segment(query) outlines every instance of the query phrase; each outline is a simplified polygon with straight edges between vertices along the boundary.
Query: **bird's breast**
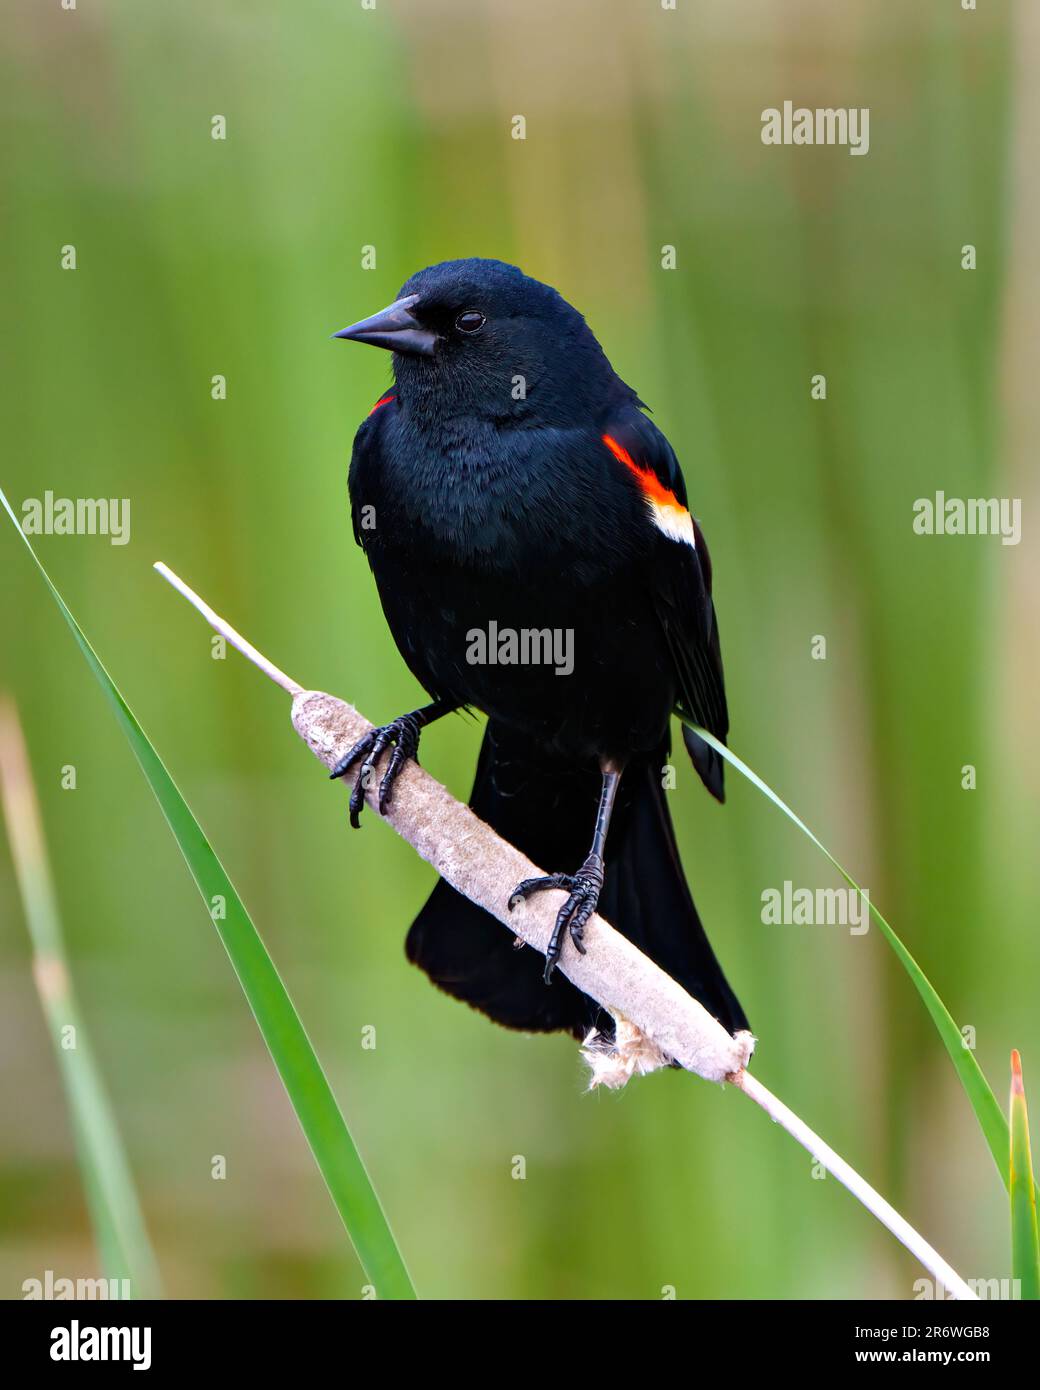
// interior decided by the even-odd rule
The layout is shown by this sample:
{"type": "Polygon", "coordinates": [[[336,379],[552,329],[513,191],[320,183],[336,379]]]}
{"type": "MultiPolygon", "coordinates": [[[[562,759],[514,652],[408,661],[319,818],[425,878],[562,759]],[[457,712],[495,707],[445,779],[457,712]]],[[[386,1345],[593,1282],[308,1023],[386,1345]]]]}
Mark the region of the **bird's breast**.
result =
{"type": "Polygon", "coordinates": [[[519,450],[511,448],[508,437],[492,429],[469,427],[426,432],[403,432],[385,452],[378,477],[371,480],[371,490],[380,495],[375,508],[383,511],[387,524],[378,534],[379,546],[414,554],[424,553],[430,560],[476,570],[507,571],[521,565],[534,535],[543,536],[543,553],[557,535],[562,545],[569,524],[565,511],[557,515],[551,487],[525,467],[519,450]]]}

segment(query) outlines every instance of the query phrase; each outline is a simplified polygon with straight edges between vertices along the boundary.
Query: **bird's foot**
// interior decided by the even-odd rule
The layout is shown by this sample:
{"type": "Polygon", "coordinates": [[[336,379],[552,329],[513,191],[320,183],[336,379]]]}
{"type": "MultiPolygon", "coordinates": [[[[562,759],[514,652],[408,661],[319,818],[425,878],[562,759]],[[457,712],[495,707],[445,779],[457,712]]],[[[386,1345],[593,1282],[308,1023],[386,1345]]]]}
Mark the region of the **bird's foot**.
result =
{"type": "Polygon", "coordinates": [[[394,784],[406,760],[417,756],[421,724],[415,714],[406,714],[381,727],[374,728],[362,737],[335,765],[330,774],[331,779],[340,778],[360,761],[360,765],[351,793],[349,804],[350,823],[356,830],[360,825],[360,816],[365,800],[365,793],[372,784],[375,773],[375,764],[386,749],[392,746],[393,750],[379,785],[378,796],[378,807],[380,814],[384,814],[391,800],[394,784]]]}
{"type": "Polygon", "coordinates": [[[587,952],[583,942],[584,927],[596,908],[604,880],[604,862],[600,856],[592,854],[575,875],[559,873],[525,880],[518,884],[509,898],[508,907],[511,912],[520,901],[525,901],[535,893],[551,889],[567,890],[569,896],[557,915],[546,953],[544,981],[549,984],[561,955],[564,935],[568,931],[577,950],[583,955],[587,952]]]}

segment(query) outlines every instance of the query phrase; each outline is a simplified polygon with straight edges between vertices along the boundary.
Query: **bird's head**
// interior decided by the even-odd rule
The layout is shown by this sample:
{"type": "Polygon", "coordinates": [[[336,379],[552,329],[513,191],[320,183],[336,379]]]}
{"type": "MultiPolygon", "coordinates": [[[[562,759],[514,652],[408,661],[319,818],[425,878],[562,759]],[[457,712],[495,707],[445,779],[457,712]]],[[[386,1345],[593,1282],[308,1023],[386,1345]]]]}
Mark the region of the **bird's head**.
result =
{"type": "Polygon", "coordinates": [[[435,396],[445,409],[501,420],[522,417],[533,407],[543,423],[565,423],[597,403],[600,409],[621,385],[583,317],[553,289],[498,260],[471,258],[440,263],[420,271],[405,282],[393,304],[333,336],[386,348],[393,353],[394,376],[405,400],[411,392],[427,406],[435,396]]]}

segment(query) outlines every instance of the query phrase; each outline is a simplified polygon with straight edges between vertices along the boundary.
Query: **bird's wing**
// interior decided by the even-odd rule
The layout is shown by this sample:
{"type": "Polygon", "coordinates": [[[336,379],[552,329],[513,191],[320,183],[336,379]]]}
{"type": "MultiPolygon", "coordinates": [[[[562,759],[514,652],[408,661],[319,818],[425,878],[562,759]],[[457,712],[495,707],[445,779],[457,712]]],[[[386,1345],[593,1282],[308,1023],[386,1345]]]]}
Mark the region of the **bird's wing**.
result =
{"type": "MultiPolygon", "coordinates": [[[[728,730],[728,715],[716,613],[712,597],[711,560],[702,531],[688,510],[686,487],[674,452],[662,433],[643,415],[632,415],[604,432],[603,441],[619,465],[629,471],[643,494],[648,518],[652,522],[651,593],[655,615],[663,630],[673,660],[678,687],[677,711],[703,726],[724,743],[728,730]]],[[[683,738],[699,773],[713,794],[722,799],[722,763],[719,755],[684,725],[683,738]]]]}
{"type": "Polygon", "coordinates": [[[367,494],[366,475],[373,468],[378,471],[378,440],[380,429],[386,418],[385,407],[393,407],[395,392],[391,390],[382,395],[371,408],[358,430],[354,440],[349,476],[349,487],[352,525],[355,542],[364,550],[366,537],[372,532],[363,526],[360,512],[367,494]]]}

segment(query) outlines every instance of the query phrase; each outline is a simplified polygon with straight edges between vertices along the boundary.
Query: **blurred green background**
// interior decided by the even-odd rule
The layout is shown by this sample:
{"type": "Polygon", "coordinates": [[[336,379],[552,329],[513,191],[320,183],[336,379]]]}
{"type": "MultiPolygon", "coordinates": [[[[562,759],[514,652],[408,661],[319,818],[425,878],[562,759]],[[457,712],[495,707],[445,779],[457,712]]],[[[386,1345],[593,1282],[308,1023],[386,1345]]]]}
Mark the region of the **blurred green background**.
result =
{"type": "MultiPolygon", "coordinates": [[[[297,680],[344,695],[379,722],[422,702],[388,635],[347,515],[346,472],[352,431],[389,380],[386,356],[328,340],[331,331],[386,304],[411,271],[449,256],[497,255],[554,284],[579,307],[675,446],[712,549],[736,749],[805,816],[904,936],[959,1021],[1002,1103],[1013,1044],[1039,1097],[1037,566],[1033,540],[1038,298],[1038,24],[1027,5],[859,0],[850,4],[661,0],[345,0],[52,4],[11,0],[3,61],[3,486],[15,506],[41,495],[130,498],[131,543],[45,535],[37,549],[221,853],[288,984],[360,1144],[421,1294],[438,1297],[714,1297],[911,1297],[920,1268],[805,1152],[739,1096],[672,1072],[590,1096],[571,1041],[510,1035],[436,991],[403,959],[402,940],[433,872],[374,817],[351,834],[344,799],[289,729],[287,698],[235,654],[213,661],[208,628],[149,568],[161,557],[297,680]],[[761,111],[789,99],[807,106],[870,107],[870,152],[762,146],[761,111]],[[912,503],[935,494],[1023,497],[1024,541],[915,536],[912,503]],[[812,374],[827,375],[827,401],[810,401],[812,374]]],[[[357,1297],[364,1282],[210,922],[122,736],[14,534],[0,527],[0,683],[16,697],[26,726],[80,998],[115,1102],[169,1294],[181,1297],[357,1297]],[[227,1180],[210,1178],[212,1155],[227,1156],[227,1180]]],[[[966,1278],[1008,1275],[1006,1197],[938,1037],[877,932],[761,924],[763,888],[836,883],[824,861],[758,793],[731,773],[727,807],[714,806],[684,762],[672,804],[700,912],[759,1035],[757,1074],[886,1194],[966,1278]]],[[[97,1272],[59,1077],[31,982],[22,913],[6,846],[0,847],[0,1294],[19,1298],[24,1278],[97,1272]]],[[[451,719],[425,737],[423,762],[461,796],[468,793],[481,728],[451,719]]]]}

